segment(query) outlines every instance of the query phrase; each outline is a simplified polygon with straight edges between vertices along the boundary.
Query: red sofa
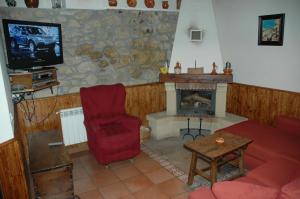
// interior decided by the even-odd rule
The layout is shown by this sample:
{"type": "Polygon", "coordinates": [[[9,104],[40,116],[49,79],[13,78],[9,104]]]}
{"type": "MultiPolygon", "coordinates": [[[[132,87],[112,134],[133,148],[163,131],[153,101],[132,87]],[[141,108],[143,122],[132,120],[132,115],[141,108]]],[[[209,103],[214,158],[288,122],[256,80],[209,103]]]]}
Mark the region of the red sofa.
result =
{"type": "Polygon", "coordinates": [[[227,181],[215,183],[211,189],[207,188],[200,188],[194,191],[189,194],[189,199],[253,199],[300,199],[300,120],[298,119],[281,116],[277,118],[275,127],[273,127],[261,124],[253,120],[246,121],[223,129],[220,129],[242,136],[250,138],[254,141],[248,147],[245,154],[245,164],[248,171],[246,175],[233,181],[227,181]]]}

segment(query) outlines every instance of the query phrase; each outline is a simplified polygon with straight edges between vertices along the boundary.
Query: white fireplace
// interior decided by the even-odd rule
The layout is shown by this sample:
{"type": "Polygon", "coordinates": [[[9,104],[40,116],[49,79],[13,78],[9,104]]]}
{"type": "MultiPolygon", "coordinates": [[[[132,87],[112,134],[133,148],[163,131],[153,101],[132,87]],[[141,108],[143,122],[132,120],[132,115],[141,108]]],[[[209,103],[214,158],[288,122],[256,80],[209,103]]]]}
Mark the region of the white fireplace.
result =
{"type": "MultiPolygon", "coordinates": [[[[227,87],[227,83],[216,83],[215,86],[216,95],[215,96],[215,115],[213,116],[209,115],[197,116],[198,117],[190,116],[177,115],[176,88],[176,83],[170,82],[165,82],[166,98],[166,111],[162,112],[154,113],[147,115],[147,119],[152,130],[150,135],[156,139],[160,139],[168,137],[175,137],[180,135],[180,129],[187,128],[187,118],[190,118],[190,124],[189,124],[191,128],[199,128],[199,122],[200,116],[202,119],[202,126],[204,129],[208,129],[213,133],[217,130],[248,119],[246,118],[227,113],[226,112],[226,101],[227,87]]],[[[195,85],[199,88],[199,85],[194,84],[195,85]]]]}
{"type": "MultiPolygon", "coordinates": [[[[216,94],[215,107],[215,116],[218,117],[225,117],[226,107],[226,101],[227,87],[227,83],[217,83],[215,87],[216,94]]],[[[173,116],[177,115],[177,105],[176,88],[176,84],[172,82],[172,83],[167,82],[166,84],[165,82],[166,96],[166,109],[167,115],[172,116],[173,114],[173,116]]],[[[199,90],[199,85],[201,89],[201,82],[197,87],[199,90]]]]}

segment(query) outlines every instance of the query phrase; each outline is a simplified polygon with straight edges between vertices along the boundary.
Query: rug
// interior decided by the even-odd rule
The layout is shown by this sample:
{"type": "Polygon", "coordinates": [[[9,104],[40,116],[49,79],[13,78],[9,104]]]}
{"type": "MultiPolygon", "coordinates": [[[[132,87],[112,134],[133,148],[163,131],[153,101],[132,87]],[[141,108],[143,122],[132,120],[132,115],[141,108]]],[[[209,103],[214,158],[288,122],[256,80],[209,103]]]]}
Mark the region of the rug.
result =
{"type": "MultiPolygon", "coordinates": [[[[172,138],[167,138],[160,140],[151,139],[143,143],[141,147],[142,151],[149,155],[153,159],[159,163],[175,176],[179,179],[185,183],[187,183],[189,169],[191,158],[191,152],[184,148],[183,144],[191,140],[186,137],[183,141],[182,137],[170,137],[172,138]]],[[[218,173],[217,178],[218,181],[223,181],[238,173],[239,169],[229,164],[225,164],[218,169],[218,173]]],[[[194,181],[190,188],[194,189],[203,186],[210,186],[210,182],[204,178],[199,176],[195,176],[194,181]]],[[[200,159],[198,159],[197,164],[197,168],[202,168],[208,165],[207,163],[200,159]]],[[[201,137],[197,138],[201,140],[201,137]]]]}

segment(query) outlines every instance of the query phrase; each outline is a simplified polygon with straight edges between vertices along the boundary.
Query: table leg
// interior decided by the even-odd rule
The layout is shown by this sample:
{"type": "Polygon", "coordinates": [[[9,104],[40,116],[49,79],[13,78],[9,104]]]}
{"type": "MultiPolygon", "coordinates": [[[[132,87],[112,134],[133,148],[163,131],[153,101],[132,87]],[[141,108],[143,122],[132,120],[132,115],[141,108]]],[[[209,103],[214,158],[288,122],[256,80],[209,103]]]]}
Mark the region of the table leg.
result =
{"type": "Polygon", "coordinates": [[[217,180],[217,160],[215,159],[211,161],[211,187],[217,180]]]}
{"type": "Polygon", "coordinates": [[[244,150],[242,149],[240,149],[239,165],[239,167],[240,175],[244,175],[244,150]]]}
{"type": "Polygon", "coordinates": [[[195,171],[197,163],[197,157],[196,152],[192,152],[192,156],[191,161],[189,173],[188,180],[187,184],[190,185],[192,185],[194,178],[195,174],[194,170],[195,171]]]}

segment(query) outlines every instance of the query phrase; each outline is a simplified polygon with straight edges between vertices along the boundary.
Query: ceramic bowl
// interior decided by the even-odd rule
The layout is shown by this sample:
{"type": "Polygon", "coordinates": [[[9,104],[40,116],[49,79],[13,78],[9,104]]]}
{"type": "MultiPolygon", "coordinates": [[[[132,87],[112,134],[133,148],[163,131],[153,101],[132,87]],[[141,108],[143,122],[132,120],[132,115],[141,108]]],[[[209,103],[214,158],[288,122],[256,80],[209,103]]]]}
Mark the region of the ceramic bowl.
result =
{"type": "Polygon", "coordinates": [[[225,142],[224,138],[220,137],[217,137],[215,141],[217,142],[215,143],[222,144],[225,142]]]}

